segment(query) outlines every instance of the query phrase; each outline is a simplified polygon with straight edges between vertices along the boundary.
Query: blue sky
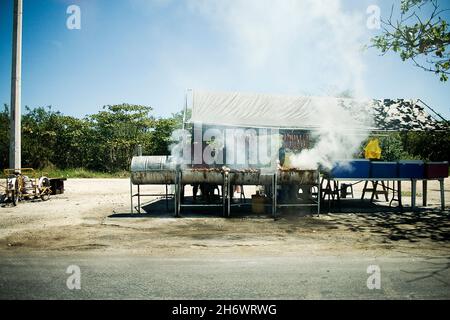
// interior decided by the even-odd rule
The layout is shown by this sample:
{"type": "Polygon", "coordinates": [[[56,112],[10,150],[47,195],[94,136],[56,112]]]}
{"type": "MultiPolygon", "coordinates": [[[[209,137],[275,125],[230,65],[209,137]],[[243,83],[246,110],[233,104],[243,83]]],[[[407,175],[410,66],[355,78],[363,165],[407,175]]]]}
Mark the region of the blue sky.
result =
{"type": "MultiPolygon", "coordinates": [[[[364,50],[360,49],[379,31],[366,28],[367,7],[374,4],[379,6],[384,14],[389,13],[392,1],[288,0],[275,1],[267,0],[59,0],[24,0],[22,103],[31,107],[50,105],[68,115],[81,116],[97,112],[104,105],[125,102],[152,106],[156,116],[165,116],[182,109],[186,88],[226,91],[239,91],[310,95],[328,95],[349,89],[359,96],[374,98],[420,98],[450,119],[450,82],[442,84],[435,75],[422,71],[394,55],[380,56],[374,49],[364,50]],[[74,4],[81,8],[81,30],[70,30],[66,28],[67,7],[74,4]]],[[[10,90],[12,15],[12,0],[0,0],[0,104],[10,103],[10,90]]]]}

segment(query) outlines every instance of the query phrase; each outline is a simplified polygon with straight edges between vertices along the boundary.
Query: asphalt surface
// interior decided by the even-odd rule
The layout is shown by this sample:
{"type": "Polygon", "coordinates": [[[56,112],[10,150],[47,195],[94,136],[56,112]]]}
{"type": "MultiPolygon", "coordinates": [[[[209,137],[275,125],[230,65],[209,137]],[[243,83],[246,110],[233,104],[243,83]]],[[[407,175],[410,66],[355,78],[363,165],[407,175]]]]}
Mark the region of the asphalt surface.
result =
{"type": "Polygon", "coordinates": [[[24,256],[0,256],[0,299],[7,299],[426,299],[450,299],[450,257],[380,257],[376,258],[340,257],[262,257],[240,258],[221,257],[177,258],[162,258],[135,256],[108,256],[100,254],[65,254],[37,255],[33,254],[24,256]],[[65,272],[70,265],[77,265],[81,270],[80,281],[81,289],[68,289],[66,281],[72,275],[65,272]],[[367,280],[369,276],[366,269],[371,265],[379,266],[381,274],[380,289],[368,289],[367,280]]]}

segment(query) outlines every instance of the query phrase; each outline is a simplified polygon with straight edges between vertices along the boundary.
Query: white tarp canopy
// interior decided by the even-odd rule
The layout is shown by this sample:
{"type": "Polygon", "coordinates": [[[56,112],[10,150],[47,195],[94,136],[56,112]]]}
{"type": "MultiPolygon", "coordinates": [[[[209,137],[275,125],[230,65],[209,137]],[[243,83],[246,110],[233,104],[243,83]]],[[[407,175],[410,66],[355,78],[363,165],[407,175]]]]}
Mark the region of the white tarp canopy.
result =
{"type": "Polygon", "coordinates": [[[416,100],[392,100],[388,99],[382,100],[360,100],[343,98],[327,97],[288,96],[282,95],[261,94],[234,92],[220,92],[192,91],[192,114],[189,122],[213,125],[244,127],[266,127],[310,130],[324,125],[345,124],[351,129],[388,130],[434,130],[439,123],[428,114],[423,107],[419,106],[416,100]]]}

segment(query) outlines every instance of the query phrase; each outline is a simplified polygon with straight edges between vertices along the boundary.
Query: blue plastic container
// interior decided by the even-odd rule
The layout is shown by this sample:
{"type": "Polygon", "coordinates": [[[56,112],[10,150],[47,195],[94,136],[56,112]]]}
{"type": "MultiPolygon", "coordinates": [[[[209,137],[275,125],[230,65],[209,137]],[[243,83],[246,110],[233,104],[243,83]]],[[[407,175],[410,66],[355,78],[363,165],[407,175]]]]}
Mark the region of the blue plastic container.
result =
{"type": "Polygon", "coordinates": [[[424,178],[424,162],[419,160],[415,161],[409,160],[411,161],[399,161],[398,166],[399,170],[398,170],[400,179],[401,178],[422,179],[424,178]]]}
{"type": "Polygon", "coordinates": [[[330,173],[333,178],[370,178],[370,161],[363,159],[353,159],[355,160],[344,161],[336,163],[332,169],[330,173]]]}
{"type": "Polygon", "coordinates": [[[395,162],[371,161],[371,177],[374,178],[397,178],[398,176],[398,164],[399,163],[395,162]]]}

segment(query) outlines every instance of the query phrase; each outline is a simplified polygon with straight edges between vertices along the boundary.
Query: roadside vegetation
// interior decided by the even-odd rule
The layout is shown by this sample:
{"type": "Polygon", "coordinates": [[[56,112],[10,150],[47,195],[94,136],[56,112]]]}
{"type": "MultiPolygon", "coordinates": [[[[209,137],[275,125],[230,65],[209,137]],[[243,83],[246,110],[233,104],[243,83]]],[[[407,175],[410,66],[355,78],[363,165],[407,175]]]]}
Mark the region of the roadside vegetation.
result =
{"type": "MultiPolygon", "coordinates": [[[[22,118],[22,167],[29,167],[46,173],[52,177],[83,178],[93,178],[128,177],[131,156],[136,152],[137,145],[142,145],[145,155],[168,155],[172,131],[182,126],[182,112],[177,113],[167,118],[157,118],[153,115],[151,107],[127,104],[105,106],[98,113],[80,118],[65,115],[51,107],[26,108],[22,118]]],[[[380,137],[384,160],[393,161],[403,159],[420,159],[430,161],[450,161],[450,130],[438,132],[413,132],[387,133],[380,137]]],[[[9,110],[6,104],[0,114],[0,170],[8,168],[9,146],[9,110]]]]}
{"type": "MultiPolygon", "coordinates": [[[[136,152],[137,145],[141,145],[146,154],[154,154],[165,155],[169,154],[170,137],[174,129],[180,126],[181,120],[181,114],[176,114],[168,118],[157,118],[152,115],[152,108],[146,106],[126,104],[104,106],[98,113],[80,118],[65,115],[55,110],[51,107],[40,107],[32,109],[27,107],[22,118],[22,167],[28,167],[47,172],[51,176],[77,177],[81,178],[108,177],[124,177],[128,171],[132,155],[136,152]]],[[[6,104],[0,114],[0,169],[8,168],[9,148],[9,109],[6,104]]]]}

